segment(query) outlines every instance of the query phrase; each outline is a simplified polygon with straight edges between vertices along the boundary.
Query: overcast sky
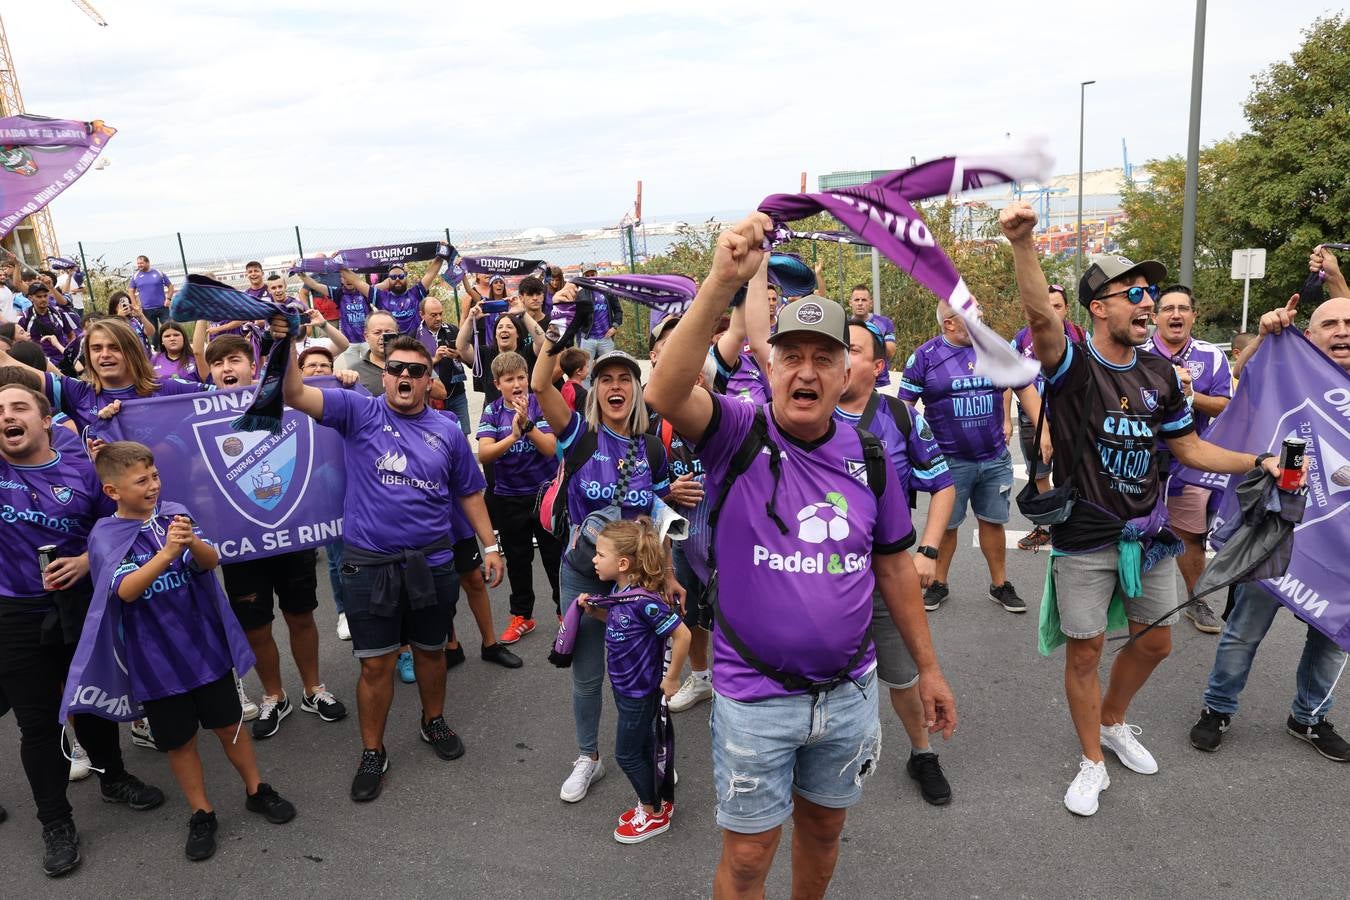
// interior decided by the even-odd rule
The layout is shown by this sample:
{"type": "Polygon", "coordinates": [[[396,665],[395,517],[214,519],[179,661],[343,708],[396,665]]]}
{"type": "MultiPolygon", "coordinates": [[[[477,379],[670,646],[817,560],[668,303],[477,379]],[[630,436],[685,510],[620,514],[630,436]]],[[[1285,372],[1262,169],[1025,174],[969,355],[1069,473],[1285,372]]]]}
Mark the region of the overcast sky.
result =
{"type": "MultiPolygon", "coordinates": [[[[93,0],[111,25],[100,29],[68,1],[6,5],[4,20],[28,111],[60,118],[103,119],[119,130],[105,154],[112,165],[90,173],[50,206],[61,240],[105,240],[162,233],[288,226],[542,226],[619,220],[642,178],[647,221],[754,207],[768,192],[797,190],[800,175],[854,168],[882,168],[992,145],[1006,134],[1048,136],[1058,172],[1077,170],[1079,82],[1088,79],[1086,169],[1120,166],[1122,137],[1134,163],[1185,150],[1194,14],[1192,1],[1140,0],[1124,5],[985,2],[727,3],[721,0],[653,4],[606,0],[452,3],[326,0],[93,0]]],[[[1254,73],[1291,54],[1304,28],[1329,8],[1324,2],[1235,0],[1209,4],[1202,138],[1206,143],[1243,129],[1241,106],[1254,73]]]]}

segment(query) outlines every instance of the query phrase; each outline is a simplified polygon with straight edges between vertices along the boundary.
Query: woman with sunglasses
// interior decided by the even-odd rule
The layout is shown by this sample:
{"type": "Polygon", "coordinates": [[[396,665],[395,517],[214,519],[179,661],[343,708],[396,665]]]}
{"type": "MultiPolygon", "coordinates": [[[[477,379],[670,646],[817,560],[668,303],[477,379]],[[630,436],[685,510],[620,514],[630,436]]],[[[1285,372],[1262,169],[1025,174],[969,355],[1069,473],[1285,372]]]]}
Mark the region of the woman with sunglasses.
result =
{"type": "MultiPolygon", "coordinates": [[[[665,449],[658,436],[645,434],[650,417],[642,395],[641,370],[636,360],[622,351],[612,351],[596,360],[592,372],[592,389],[587,395],[584,415],[571,411],[552,379],[551,344],[538,324],[528,319],[525,326],[535,330],[534,338],[548,364],[535,365],[530,384],[546,421],[556,437],[559,455],[565,460],[571,447],[594,448],[583,460],[574,460],[575,468],[563,486],[573,533],[566,546],[574,546],[578,527],[589,514],[616,505],[625,520],[652,514],[657,498],[669,496],[670,481],[665,449]]],[[[605,669],[605,625],[597,619],[583,615],[577,634],[572,660],[572,701],[579,755],[559,794],[564,802],[577,802],[585,797],[590,785],[605,774],[598,752],[598,737],[605,669]]],[[[591,565],[582,571],[565,555],[560,566],[560,597],[564,609],[584,594],[608,594],[613,586],[599,579],[591,565]]],[[[667,546],[667,594],[683,609],[685,591],[675,580],[667,546]]],[[[556,294],[555,303],[575,302],[576,286],[568,284],[556,294]]]]}

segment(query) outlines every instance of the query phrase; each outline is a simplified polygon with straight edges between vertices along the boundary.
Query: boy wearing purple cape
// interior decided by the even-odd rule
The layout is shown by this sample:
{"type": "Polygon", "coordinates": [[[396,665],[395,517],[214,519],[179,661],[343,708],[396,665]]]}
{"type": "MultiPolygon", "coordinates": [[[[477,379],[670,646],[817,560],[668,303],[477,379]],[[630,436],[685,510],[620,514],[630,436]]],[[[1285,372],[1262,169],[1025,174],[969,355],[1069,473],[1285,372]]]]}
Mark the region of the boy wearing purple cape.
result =
{"type": "Polygon", "coordinates": [[[206,793],[196,734],[199,725],[215,731],[229,760],[246,783],[246,808],[279,825],[294,818],[295,808],[261,780],[249,735],[241,731],[242,711],[231,669],[244,674],[255,660],[212,571],[220,558],[181,505],[159,501],[160,481],[150,448],[131,441],[107,443],[99,452],[95,466],[105,494],[117,503],[117,513],[97,522],[89,537],[90,568],[94,576],[94,593],[82,638],[70,671],[61,713],[84,711],[119,720],[145,716],[193,811],[185,853],[189,860],[204,860],[214,854],[217,819],[206,793]]]}

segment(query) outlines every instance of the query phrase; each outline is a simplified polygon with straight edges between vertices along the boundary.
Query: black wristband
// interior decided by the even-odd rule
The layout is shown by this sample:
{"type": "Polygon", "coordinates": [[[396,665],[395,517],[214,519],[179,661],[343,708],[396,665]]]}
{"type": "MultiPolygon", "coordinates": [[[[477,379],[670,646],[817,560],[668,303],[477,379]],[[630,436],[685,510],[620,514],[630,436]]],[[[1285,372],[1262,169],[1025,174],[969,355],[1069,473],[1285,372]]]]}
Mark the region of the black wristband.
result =
{"type": "Polygon", "coordinates": [[[1270,452],[1267,452],[1256,455],[1253,468],[1261,468],[1266,459],[1272,458],[1276,455],[1270,452]]]}
{"type": "Polygon", "coordinates": [[[939,552],[936,548],[926,545],[921,545],[916,548],[915,552],[928,558],[935,560],[939,558],[939,552]]]}

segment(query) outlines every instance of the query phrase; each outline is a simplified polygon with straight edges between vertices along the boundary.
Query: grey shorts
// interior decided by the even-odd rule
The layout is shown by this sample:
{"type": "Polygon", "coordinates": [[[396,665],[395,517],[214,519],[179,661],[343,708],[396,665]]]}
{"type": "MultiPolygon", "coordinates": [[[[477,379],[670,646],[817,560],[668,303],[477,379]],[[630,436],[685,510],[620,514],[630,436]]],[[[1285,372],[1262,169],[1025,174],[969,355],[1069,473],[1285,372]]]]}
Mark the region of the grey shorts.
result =
{"type": "MultiPolygon", "coordinates": [[[[1095,637],[1106,632],[1108,608],[1118,583],[1118,549],[1113,546],[1095,551],[1054,557],[1051,561],[1062,631],[1068,638],[1082,639],[1095,637]]],[[[1168,557],[1141,576],[1141,596],[1135,598],[1123,597],[1127,619],[1132,622],[1151,624],[1173,609],[1178,603],[1176,584],[1177,569],[1174,558],[1168,557]]],[[[1159,624],[1170,625],[1179,620],[1179,614],[1173,613],[1159,624]]]]}
{"type": "Polygon", "coordinates": [[[919,677],[917,667],[879,591],[873,591],[873,614],[870,631],[875,646],[878,681],[892,688],[908,688],[916,685],[919,677]]]}

